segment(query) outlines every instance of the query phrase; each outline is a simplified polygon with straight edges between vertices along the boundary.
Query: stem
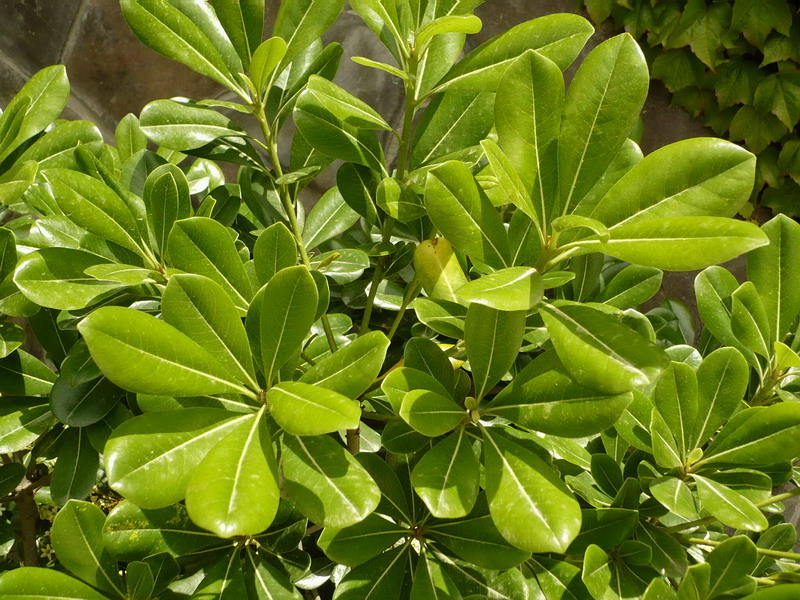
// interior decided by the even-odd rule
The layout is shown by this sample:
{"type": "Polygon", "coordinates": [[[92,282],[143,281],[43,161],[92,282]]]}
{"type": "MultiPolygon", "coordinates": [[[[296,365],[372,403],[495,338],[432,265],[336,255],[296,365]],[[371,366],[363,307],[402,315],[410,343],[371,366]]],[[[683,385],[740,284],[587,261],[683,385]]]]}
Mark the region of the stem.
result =
{"type": "MultiPolygon", "coordinates": [[[[403,123],[398,152],[398,161],[394,178],[402,184],[406,172],[410,151],[410,147],[413,134],[414,116],[419,105],[415,99],[418,62],[416,51],[412,49],[408,60],[407,71],[409,77],[404,81],[405,101],[403,123]]],[[[359,333],[361,335],[368,332],[375,299],[386,265],[386,256],[381,256],[378,260],[372,278],[359,333]]],[[[382,241],[386,243],[390,240],[395,221],[392,217],[387,215],[383,225],[382,236],[382,241]]]]}
{"type": "Polygon", "coordinates": [[[392,324],[389,332],[387,336],[390,341],[395,334],[410,303],[419,293],[421,289],[421,285],[416,277],[415,277],[407,288],[400,308],[392,324]]]}
{"type": "Polygon", "coordinates": [[[357,454],[360,450],[360,428],[356,428],[354,429],[349,429],[346,434],[347,446],[348,451],[352,454],[357,454]]]}
{"type": "MultiPolygon", "coordinates": [[[[759,554],[774,558],[784,559],[800,561],[800,553],[787,552],[771,550],[757,547],[756,549],[759,554]]],[[[715,547],[721,545],[722,542],[698,538],[684,538],[685,541],[696,545],[703,545],[715,547]]]]}
{"type": "MultiPolygon", "coordinates": [[[[278,191],[300,254],[302,262],[308,269],[313,270],[297,218],[295,206],[285,184],[279,184],[278,191]]],[[[278,154],[277,143],[270,130],[264,110],[263,102],[258,100],[255,115],[258,121],[269,152],[270,159],[276,176],[280,177],[284,174],[278,154]]],[[[336,352],[337,346],[327,315],[323,313],[321,320],[331,352],[336,352]]]]}
{"type": "MultiPolygon", "coordinates": [[[[716,517],[710,516],[691,521],[681,524],[665,528],[662,530],[668,533],[675,533],[696,527],[703,526],[717,521],[716,517]]],[[[758,508],[766,507],[777,502],[781,502],[796,496],[800,495],[800,486],[788,492],[773,496],[761,502],[754,504],[758,508]]]]}

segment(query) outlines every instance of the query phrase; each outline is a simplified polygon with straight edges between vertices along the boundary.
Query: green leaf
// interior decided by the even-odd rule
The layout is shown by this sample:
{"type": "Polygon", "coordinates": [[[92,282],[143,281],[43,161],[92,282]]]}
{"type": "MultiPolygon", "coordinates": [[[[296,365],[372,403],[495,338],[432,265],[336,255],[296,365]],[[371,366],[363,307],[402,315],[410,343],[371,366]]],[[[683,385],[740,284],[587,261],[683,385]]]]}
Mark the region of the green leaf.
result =
{"type": "Polygon", "coordinates": [[[243,576],[240,551],[228,551],[218,554],[213,561],[203,571],[204,576],[192,595],[201,600],[230,600],[248,597],[243,576]]]}
{"type": "Polygon", "coordinates": [[[698,412],[698,384],[694,369],[685,363],[672,362],[661,374],[656,384],[653,396],[654,404],[664,419],[675,438],[681,458],[685,460],[689,452],[693,449],[692,437],[698,412]]]}
{"type": "Polygon", "coordinates": [[[498,213],[480,188],[466,165],[457,161],[450,161],[428,172],[425,189],[425,205],[431,219],[438,230],[455,246],[469,255],[472,259],[496,269],[510,266],[510,251],[508,245],[508,237],[498,213]]]}
{"type": "Polygon", "coordinates": [[[496,310],[481,304],[472,303],[467,312],[464,337],[468,359],[472,370],[476,399],[480,400],[506,374],[513,364],[519,352],[525,327],[525,313],[521,311],[513,312],[496,310]]]}
{"type": "Polygon", "coordinates": [[[457,289],[456,295],[462,304],[478,303],[502,311],[529,311],[539,304],[543,296],[543,286],[541,277],[536,269],[528,267],[510,267],[473,280],[457,289]]]}
{"type": "Polygon", "coordinates": [[[343,528],[362,521],[376,508],[380,499],[380,491],[374,481],[346,449],[330,437],[320,436],[303,438],[284,434],[282,448],[282,462],[284,477],[283,486],[300,511],[315,523],[326,527],[343,528]]]}
{"type": "Polygon", "coordinates": [[[704,457],[698,464],[709,464],[745,466],[755,466],[771,464],[785,460],[792,460],[800,454],[800,440],[797,435],[800,430],[800,406],[793,403],[780,403],[763,408],[761,407],[749,409],[740,414],[739,422],[729,421],[704,453],[704,457]]]}
{"type": "Polygon", "coordinates": [[[432,598],[454,600],[462,600],[461,594],[453,582],[446,574],[439,563],[432,559],[431,555],[426,552],[421,557],[414,572],[414,582],[411,591],[410,600],[426,600],[432,598]]]}
{"type": "Polygon", "coordinates": [[[163,293],[161,308],[164,321],[179,330],[198,344],[231,373],[235,373],[237,378],[257,389],[250,348],[248,338],[237,309],[230,297],[220,286],[213,281],[200,275],[186,274],[178,274],[171,277],[163,293]]]}
{"type": "Polygon", "coordinates": [[[0,406],[0,452],[10,453],[20,451],[34,443],[43,433],[49,429],[52,423],[52,416],[47,405],[42,398],[22,398],[6,397],[0,406]]]}
{"type": "Polygon", "coordinates": [[[56,379],[56,374],[37,358],[23,350],[17,350],[16,352],[0,359],[0,392],[3,396],[24,395],[32,396],[37,395],[48,395],[56,379]]]}
{"type": "Polygon", "coordinates": [[[622,600],[640,598],[644,591],[648,582],[644,577],[646,573],[637,573],[634,568],[622,562],[618,562],[596,545],[591,545],[586,550],[583,563],[582,580],[594,598],[602,600],[622,600]]]}
{"type": "MultiPolygon", "coordinates": [[[[232,72],[214,42],[218,39],[209,39],[196,13],[201,10],[196,4],[192,3],[176,6],[171,4],[166,0],[120,0],[123,14],[134,33],[145,45],[171,59],[180,62],[195,71],[212,79],[230,90],[236,91],[240,89],[234,78],[237,72],[232,72]]],[[[220,37],[230,44],[223,32],[220,37]]]]}
{"type": "Polygon", "coordinates": [[[38,164],[34,161],[26,161],[16,164],[0,176],[0,203],[7,205],[12,205],[19,201],[27,190],[33,183],[38,171],[38,164]]]}
{"type": "Polygon", "coordinates": [[[52,474],[50,492],[54,502],[58,505],[62,505],[71,499],[81,500],[89,495],[96,483],[99,464],[99,454],[90,444],[86,430],[79,428],[71,428],[62,433],[58,455],[58,459],[52,474]]]}
{"type": "Polygon", "coordinates": [[[111,188],[94,178],[79,172],[65,169],[48,169],[46,176],[65,215],[76,224],[101,237],[139,254],[142,252],[138,243],[139,236],[135,218],[123,200],[117,196],[111,188]]]}
{"type": "Polygon", "coordinates": [[[562,131],[558,146],[558,168],[561,190],[561,204],[566,212],[578,204],[595,184],[609,165],[635,124],[647,94],[649,79],[646,62],[637,44],[629,34],[622,34],[600,44],[587,56],[571,83],[564,108],[562,131]]]}
{"type": "Polygon", "coordinates": [[[449,33],[455,33],[474,34],[479,33],[482,27],[482,23],[480,19],[473,15],[448,15],[436,19],[424,27],[416,36],[415,43],[417,47],[422,47],[436,36],[449,33]]]}
{"type": "Polygon", "coordinates": [[[74,386],[62,375],[55,381],[50,396],[50,403],[53,414],[63,423],[72,427],[82,427],[90,425],[100,420],[117,405],[123,393],[118,387],[103,377],[74,386]]]}
{"type": "Polygon", "coordinates": [[[595,392],[578,384],[568,376],[554,353],[550,352],[538,357],[522,370],[488,405],[482,414],[495,414],[521,426],[552,435],[563,437],[583,437],[601,432],[612,426],[631,402],[632,396],[628,393],[611,396],[595,392]]]}
{"type": "Polygon", "coordinates": [[[58,513],[52,527],[52,547],[58,554],[60,563],[88,583],[118,598],[126,598],[125,585],[120,575],[116,561],[104,546],[102,532],[105,516],[99,508],[90,503],[71,500],[58,513]]]}
{"type": "Polygon", "coordinates": [[[168,237],[167,246],[170,263],[173,267],[187,272],[206,276],[220,285],[231,296],[238,309],[246,309],[252,296],[250,283],[244,266],[228,230],[218,222],[206,217],[195,217],[176,221],[168,237]]]}
{"type": "Polygon", "coordinates": [[[4,159],[23,142],[44,130],[55,121],[66,105],[70,90],[65,67],[61,65],[54,65],[40,70],[32,77],[27,82],[6,107],[0,121],[0,160],[4,159]],[[12,120],[17,122],[12,126],[12,120]]]}
{"type": "Polygon", "coordinates": [[[273,35],[278,36],[286,40],[287,46],[286,54],[281,62],[281,69],[290,63],[298,55],[316,41],[320,39],[323,33],[330,27],[341,12],[344,4],[343,0],[300,0],[296,2],[281,3],[274,26],[273,35]]]}
{"type": "Polygon", "coordinates": [[[453,519],[466,516],[474,507],[479,489],[479,464],[472,448],[466,430],[462,427],[429,450],[414,467],[411,474],[411,482],[414,489],[434,516],[445,519],[453,519]]]}
{"type": "Polygon", "coordinates": [[[703,506],[716,518],[726,525],[734,528],[755,531],[765,530],[768,526],[766,518],[749,500],[739,493],[719,483],[696,474],[691,474],[697,486],[698,497],[703,506]]]}
{"type": "Polygon", "coordinates": [[[660,574],[673,578],[681,578],[685,575],[688,565],[687,555],[684,547],[674,537],[660,529],[646,522],[642,522],[636,533],[636,538],[651,547],[652,553],[652,565],[660,574]]]}
{"type": "Polygon", "coordinates": [[[97,310],[81,321],[78,327],[88,344],[94,361],[105,375],[113,382],[127,390],[146,394],[180,396],[196,396],[228,392],[253,394],[239,384],[236,378],[206,350],[186,334],[172,326],[143,312],[121,307],[104,307],[97,310]]]}
{"type": "Polygon", "coordinates": [[[768,34],[774,29],[787,36],[790,34],[790,28],[792,21],[792,13],[789,5],[783,0],[735,0],[733,7],[731,29],[743,32],[747,40],[757,47],[761,47],[768,34]]]}
{"type": "Polygon", "coordinates": [[[708,596],[712,598],[727,594],[738,595],[742,593],[741,586],[746,586],[753,590],[755,586],[749,575],[755,564],[758,556],[756,546],[747,536],[737,535],[725,540],[713,549],[705,559],[711,565],[710,582],[708,596]]]}
{"type": "Polygon", "coordinates": [[[435,300],[419,297],[412,304],[417,317],[421,322],[437,333],[450,338],[463,339],[464,333],[466,310],[462,305],[442,300],[435,300]]]}
{"type": "Polygon", "coordinates": [[[601,221],[610,227],[670,217],[693,217],[700,216],[733,217],[748,199],[752,190],[756,157],[739,146],[714,138],[695,138],[674,143],[659,149],[646,157],[623,176],[592,209],[590,216],[601,221]]]}
{"type": "Polygon", "coordinates": [[[302,596],[287,575],[286,570],[278,561],[268,555],[258,554],[253,550],[248,549],[247,554],[248,563],[245,564],[244,575],[250,597],[266,600],[301,600],[302,596]]]}
{"type": "Polygon", "coordinates": [[[693,447],[701,447],[740,406],[749,382],[749,367],[740,352],[733,348],[720,348],[707,356],[697,370],[698,394],[698,417],[694,426],[693,447]]]}
{"type": "Polygon", "coordinates": [[[262,410],[239,425],[209,451],[196,468],[186,489],[186,506],[190,516],[194,522],[223,538],[258,534],[268,527],[277,513],[280,496],[277,465],[262,410]]]}
{"type": "Polygon", "coordinates": [[[520,208],[534,220],[543,222],[558,214],[554,199],[557,186],[557,145],[565,96],[563,76],[558,66],[537,52],[527,51],[508,68],[498,88],[495,110],[495,117],[499,140],[511,164],[522,182],[525,191],[520,208]]]}
{"type": "Polygon", "coordinates": [[[492,127],[494,119],[493,113],[494,95],[487,92],[448,92],[435,97],[424,111],[416,130],[409,162],[411,169],[433,163],[440,158],[476,145],[487,136],[492,127]]]}
{"type": "Polygon", "coordinates": [[[0,594],[6,597],[23,600],[27,598],[56,598],[60,600],[106,600],[107,596],[103,595],[82,582],[59,571],[36,567],[22,567],[5,572],[0,581],[0,594]]]}
{"type": "Polygon", "coordinates": [[[120,159],[120,163],[124,164],[130,157],[147,148],[147,139],[141,129],[139,120],[134,114],[128,113],[119,122],[115,131],[115,145],[120,159]]]}
{"type": "Polygon", "coordinates": [[[160,553],[167,553],[171,556],[183,556],[213,545],[219,546],[221,540],[214,534],[200,530],[190,521],[186,508],[180,503],[153,510],[141,509],[128,500],[123,500],[108,514],[103,529],[103,539],[107,547],[117,560],[128,561],[138,560],[160,553]]]}
{"type": "Polygon", "coordinates": [[[184,498],[188,484],[195,472],[197,466],[211,449],[230,432],[249,419],[251,415],[238,415],[221,409],[203,408],[188,408],[174,411],[146,413],[126,421],[113,432],[106,445],[104,455],[109,482],[113,489],[142,508],[161,508],[177,502],[184,498]]]}
{"type": "Polygon", "coordinates": [[[582,509],[582,521],[580,533],[570,545],[567,552],[571,554],[582,554],[588,546],[594,544],[606,549],[612,549],[628,538],[638,525],[638,514],[635,510],[615,508],[604,508],[600,509],[582,509]]]}
{"type": "Polygon", "coordinates": [[[411,391],[404,396],[399,415],[412,427],[424,435],[431,437],[436,437],[444,434],[452,430],[466,418],[466,411],[448,397],[428,390],[421,389],[411,391]]]}
{"type": "Polygon", "coordinates": [[[129,598],[132,600],[147,600],[152,597],[155,583],[154,577],[150,566],[146,563],[139,561],[135,561],[128,565],[126,571],[126,582],[129,589],[129,598]]]}
{"type": "Polygon", "coordinates": [[[82,309],[91,304],[100,297],[123,286],[118,283],[100,281],[84,273],[87,268],[100,264],[107,264],[107,260],[98,256],[84,251],[65,248],[46,248],[26,255],[18,264],[13,281],[25,297],[39,305],[64,310],[82,309]]]}
{"type": "Polygon", "coordinates": [[[772,112],[787,128],[792,129],[800,119],[800,76],[795,72],[788,71],[773,74],[763,79],[756,89],[753,104],[756,109],[762,112],[772,112]]]}
{"type": "Polygon", "coordinates": [[[307,337],[315,319],[318,299],[317,287],[306,266],[299,265],[282,269],[257,293],[248,310],[246,326],[255,355],[256,362],[264,374],[267,386],[270,386],[281,368],[301,347],[303,340],[307,337]]]}
{"type": "Polygon", "coordinates": [[[311,436],[334,432],[338,430],[358,428],[361,412],[358,403],[332,390],[306,383],[286,381],[280,383],[268,390],[266,398],[271,414],[280,426],[291,435],[304,436],[311,436]]]}
{"type": "Polygon", "coordinates": [[[450,243],[446,238],[436,237],[430,240],[424,240],[417,247],[414,253],[414,268],[420,284],[429,298],[435,300],[442,300],[452,304],[457,301],[456,291],[467,284],[467,279],[461,266],[459,260],[450,243]]]}
{"type": "Polygon", "coordinates": [[[690,490],[686,483],[682,480],[672,476],[666,476],[654,480],[650,483],[649,488],[651,495],[672,513],[689,520],[698,518],[697,508],[690,490]]]}
{"type": "Polygon", "coordinates": [[[40,172],[50,168],[58,168],[79,169],[76,159],[75,149],[82,145],[99,152],[103,139],[102,135],[97,126],[87,121],[58,122],[51,130],[38,139],[19,156],[16,163],[20,164],[30,160],[37,161],[40,172]]]}
{"type": "Polygon", "coordinates": [[[754,61],[734,58],[721,64],[718,68],[714,82],[714,88],[720,108],[725,108],[741,104],[752,105],[756,88],[766,75],[758,68],[754,61]]]}
{"type": "Polygon", "coordinates": [[[13,323],[3,322],[0,325],[0,358],[6,357],[20,347],[24,342],[26,337],[25,330],[21,327],[13,323]]]}
{"type": "Polygon", "coordinates": [[[257,238],[253,251],[253,261],[255,270],[259,283],[263,286],[279,271],[284,268],[297,265],[297,246],[293,235],[283,223],[278,222],[265,229],[257,238]]]}
{"type": "Polygon", "coordinates": [[[787,128],[777,117],[770,113],[761,113],[751,106],[747,105],[741,107],[731,121],[729,131],[730,139],[736,141],[744,141],[749,149],[756,154],[761,153],[771,143],[779,140],[787,132],[787,128]]]}
{"type": "Polygon", "coordinates": [[[629,265],[618,272],[602,290],[597,298],[598,301],[622,310],[637,307],[653,297],[661,288],[663,273],[658,269],[636,265],[629,265]]]}
{"type": "Polygon", "coordinates": [[[800,289],[795,283],[800,275],[796,262],[788,258],[800,251],[800,225],[783,215],[778,215],[762,227],[762,231],[769,237],[770,244],[752,251],[747,258],[748,276],[763,303],[769,321],[772,340],[779,341],[783,339],[791,328],[800,310],[800,289]]]}
{"type": "Polygon", "coordinates": [[[392,546],[405,535],[405,530],[399,525],[388,520],[377,514],[373,513],[357,524],[341,529],[329,527],[325,528],[319,538],[318,545],[327,556],[338,563],[351,567],[357,566],[373,558],[392,546]]]}
{"type": "Polygon", "coordinates": [[[392,549],[353,569],[339,583],[333,596],[334,600],[400,600],[403,589],[403,583],[406,573],[410,553],[406,544],[397,548],[392,549]]]}
{"type": "Polygon", "coordinates": [[[344,122],[331,112],[327,105],[315,96],[304,92],[298,98],[293,110],[293,118],[300,133],[315,150],[332,158],[336,158],[368,167],[374,171],[385,172],[383,149],[374,133],[370,130],[360,129],[344,122]]]}
{"type": "Polygon", "coordinates": [[[559,357],[566,370],[578,384],[611,395],[622,394],[637,386],[653,382],[660,372],[669,365],[667,355],[653,343],[614,318],[588,306],[569,304],[558,306],[542,305],[540,311],[559,357]]]}
{"type": "Polygon", "coordinates": [[[367,167],[350,163],[346,163],[339,168],[336,176],[337,186],[345,202],[355,211],[369,222],[374,223],[377,218],[377,211],[375,207],[375,199],[376,191],[379,180],[376,173],[367,167]]]}
{"type": "Polygon", "coordinates": [[[684,89],[701,85],[705,74],[705,68],[701,61],[687,48],[665,50],[657,55],[651,66],[651,78],[660,79],[672,94],[684,89]]]}
{"type": "Polygon", "coordinates": [[[770,325],[765,309],[758,292],[753,283],[748,281],[735,290],[731,296],[732,303],[731,316],[731,324],[732,332],[743,345],[757,354],[768,358],[771,354],[770,331],[770,325]]]}
{"type": "Polygon", "coordinates": [[[303,230],[303,237],[306,248],[311,249],[315,248],[324,242],[343,233],[352,227],[359,220],[359,214],[352,209],[344,199],[337,187],[333,187],[318,200],[306,218],[303,230]]]}
{"type": "Polygon", "coordinates": [[[22,463],[6,463],[0,467],[0,495],[5,496],[15,491],[18,485],[22,482],[26,475],[27,469],[22,463]]]}
{"type": "Polygon", "coordinates": [[[427,373],[413,368],[403,366],[392,370],[388,374],[383,380],[381,387],[395,412],[399,415],[405,395],[414,390],[427,390],[445,397],[449,396],[449,392],[439,380],[427,373]]]}
{"type": "Polygon", "coordinates": [[[382,332],[373,331],[357,338],[350,343],[340,348],[330,356],[319,362],[303,374],[299,381],[328,389],[353,399],[357,398],[368,389],[379,374],[390,342],[382,332]]]}
{"type": "Polygon", "coordinates": [[[528,49],[536,50],[541,55],[553,61],[563,72],[574,60],[594,30],[587,20],[576,15],[559,14],[545,16],[525,22],[487,41],[472,51],[454,66],[440,81],[436,90],[487,91],[494,92],[507,69],[516,58],[528,49]]]}
{"type": "Polygon", "coordinates": [[[720,217],[697,217],[690,216],[665,218],[634,222],[613,227],[609,230],[612,235],[608,241],[588,242],[581,251],[600,251],[625,261],[666,270],[693,270],[724,262],[768,243],[767,236],[753,224],[720,217]]]}
{"type": "Polygon", "coordinates": [[[298,104],[316,104],[322,107],[342,122],[360,129],[392,130],[391,126],[373,109],[367,104],[325,78],[315,75],[311,75],[305,88],[298,98],[298,104]]]}
{"type": "MultiPolygon", "coordinates": [[[[148,139],[161,146],[181,151],[193,150],[206,145],[220,138],[229,137],[241,137],[245,135],[244,131],[231,120],[212,109],[194,105],[185,104],[169,100],[157,100],[146,105],[141,112],[141,129],[148,139]]],[[[125,0],[130,3],[139,0],[125,0]]],[[[154,0],[160,2],[165,0],[154,0]]]]}
{"type": "MultiPolygon", "coordinates": [[[[250,75],[256,90],[259,94],[263,94],[268,82],[286,54],[287,46],[285,41],[279,37],[271,37],[259,45],[252,53],[252,59],[250,63],[250,75]]],[[[254,40],[257,45],[261,37],[259,34],[258,41],[254,40]]]]}
{"type": "Polygon", "coordinates": [[[483,429],[486,476],[486,491],[493,520],[504,537],[517,547],[533,552],[564,552],[580,530],[581,514],[579,505],[569,490],[552,469],[537,456],[521,446],[487,429],[483,429]]]}
{"type": "Polygon", "coordinates": [[[682,467],[684,463],[674,436],[669,426],[659,410],[653,408],[650,421],[650,432],[654,457],[658,465],[667,469],[673,469],[682,467]]]}
{"type": "Polygon", "coordinates": [[[263,32],[265,7],[265,0],[211,0],[211,4],[218,18],[242,62],[244,67],[247,68],[252,55],[254,63],[263,32]]]}
{"type": "Polygon", "coordinates": [[[150,230],[155,238],[155,248],[162,256],[166,253],[168,237],[175,221],[190,217],[192,211],[189,184],[182,170],[171,164],[159,166],[149,174],[144,184],[143,199],[147,214],[147,219],[150,230]]]}

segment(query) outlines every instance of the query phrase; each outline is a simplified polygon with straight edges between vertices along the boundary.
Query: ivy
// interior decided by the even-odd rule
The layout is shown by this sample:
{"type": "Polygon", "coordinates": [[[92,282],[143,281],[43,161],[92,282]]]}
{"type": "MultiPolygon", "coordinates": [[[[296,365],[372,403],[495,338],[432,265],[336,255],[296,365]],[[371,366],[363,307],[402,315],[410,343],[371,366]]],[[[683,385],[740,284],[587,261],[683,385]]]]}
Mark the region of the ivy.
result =
{"type": "Polygon", "coordinates": [[[651,77],[662,81],[672,95],[671,102],[703,120],[717,134],[747,145],[758,157],[759,169],[750,203],[741,212],[748,218],[759,205],[792,216],[800,216],[800,204],[797,193],[800,180],[800,138],[797,125],[800,121],[800,15],[789,1],[776,0],[585,0],[584,5],[590,16],[597,23],[610,19],[641,41],[651,66],[651,77]]]}

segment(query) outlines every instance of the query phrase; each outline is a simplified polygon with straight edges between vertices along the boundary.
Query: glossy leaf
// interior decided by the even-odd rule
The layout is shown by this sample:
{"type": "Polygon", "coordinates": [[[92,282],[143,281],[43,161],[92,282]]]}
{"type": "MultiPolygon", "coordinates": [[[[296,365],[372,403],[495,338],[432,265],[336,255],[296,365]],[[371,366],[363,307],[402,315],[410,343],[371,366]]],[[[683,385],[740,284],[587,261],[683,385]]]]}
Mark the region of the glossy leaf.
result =
{"type": "Polygon", "coordinates": [[[713,434],[738,408],[745,394],[749,379],[749,367],[739,351],[733,348],[721,348],[708,355],[697,370],[698,392],[698,414],[694,429],[694,446],[699,447],[709,439],[713,434]]]}
{"type": "Polygon", "coordinates": [[[510,260],[508,242],[508,238],[499,215],[479,187],[466,165],[460,162],[450,161],[428,173],[425,192],[425,205],[434,224],[451,243],[475,260],[494,268],[501,268],[509,266],[510,260]]]}
{"type": "Polygon", "coordinates": [[[525,313],[520,311],[512,312],[496,310],[474,302],[467,311],[464,336],[467,354],[472,370],[476,397],[479,401],[510,369],[518,354],[524,331],[525,313]]]}
{"type": "Polygon", "coordinates": [[[356,402],[332,390],[304,383],[287,381],[280,383],[268,390],[266,397],[271,415],[283,429],[292,435],[303,436],[319,435],[345,429],[354,429],[358,427],[361,410],[356,402]]]}
{"type": "Polygon", "coordinates": [[[664,419],[675,438],[680,455],[684,459],[692,449],[692,434],[698,414],[698,382],[694,371],[690,366],[683,363],[672,362],[662,373],[656,384],[653,397],[654,404],[664,419]]]}
{"type": "Polygon", "coordinates": [[[653,343],[613,318],[591,307],[570,304],[560,306],[544,305],[540,313],[545,322],[557,353],[565,369],[578,384],[608,394],[620,394],[631,390],[636,386],[652,382],[669,363],[667,355],[653,343]]]}
{"type": "Polygon", "coordinates": [[[186,490],[186,507],[193,521],[223,538],[260,533],[269,526],[276,514],[280,497],[277,466],[268,429],[263,418],[263,413],[259,412],[239,425],[209,451],[196,468],[186,490]]]}
{"type": "Polygon", "coordinates": [[[369,475],[345,449],[330,437],[321,436],[304,438],[284,435],[282,461],[285,488],[291,496],[299,510],[315,523],[328,527],[343,528],[360,522],[376,508],[380,499],[380,491],[369,475]]]}
{"type": "Polygon", "coordinates": [[[57,598],[61,600],[105,600],[107,597],[80,581],[62,572],[50,569],[35,567],[23,567],[6,572],[0,582],[0,594],[21,599],[28,598],[57,598]]]}
{"type": "Polygon", "coordinates": [[[752,503],[739,493],[710,479],[694,474],[692,476],[697,486],[698,495],[701,503],[712,515],[724,524],[734,528],[755,531],[765,530],[768,526],[766,518],[752,503]]]}
{"type": "Polygon", "coordinates": [[[473,509],[479,490],[478,481],[479,465],[464,428],[459,428],[456,432],[444,439],[426,453],[414,467],[411,474],[411,482],[414,489],[434,516],[445,519],[453,519],[465,516],[473,509]]]}
{"type": "Polygon", "coordinates": [[[439,598],[451,600],[461,600],[462,597],[458,589],[437,562],[433,560],[429,554],[425,552],[418,562],[414,575],[414,583],[411,590],[410,600],[424,600],[430,598],[439,598]]]}
{"type": "Polygon", "coordinates": [[[526,267],[510,267],[473,280],[457,289],[456,295],[463,304],[478,303],[502,311],[530,311],[541,301],[543,294],[543,286],[540,275],[534,268],[526,267]]]}
{"type": "Polygon", "coordinates": [[[237,52],[245,68],[249,65],[251,55],[255,61],[255,55],[262,38],[265,8],[264,0],[212,0],[211,4],[220,22],[225,30],[237,52]]]}
{"type": "Polygon", "coordinates": [[[143,199],[147,212],[148,225],[155,238],[156,248],[162,255],[166,253],[167,243],[167,238],[175,221],[190,217],[191,213],[191,205],[189,184],[183,171],[173,165],[169,164],[157,168],[149,174],[145,183],[143,194],[143,199]]]}
{"type": "Polygon", "coordinates": [[[303,237],[306,247],[310,249],[318,246],[322,243],[343,233],[349,229],[358,221],[359,215],[345,201],[338,189],[334,187],[321,197],[307,216],[303,230],[303,237]]]}
{"type": "Polygon", "coordinates": [[[424,435],[435,437],[449,432],[465,419],[466,411],[449,398],[432,391],[422,389],[409,392],[404,396],[400,410],[400,416],[412,427],[424,435]]]}
{"type": "Polygon", "coordinates": [[[286,65],[321,36],[332,24],[343,8],[343,0],[300,0],[299,2],[281,3],[275,23],[273,34],[286,40],[287,49],[281,65],[286,65]]]}
{"type": "Polygon", "coordinates": [[[300,347],[310,330],[315,318],[318,298],[317,288],[306,266],[295,266],[282,269],[257,293],[248,311],[246,326],[251,344],[255,350],[256,362],[264,374],[267,386],[271,384],[280,369],[300,347]]]}
{"type": "Polygon", "coordinates": [[[395,544],[405,533],[401,526],[373,513],[357,524],[341,529],[325,528],[320,536],[318,543],[327,556],[338,563],[353,567],[357,566],[378,555],[395,544]]]}
{"type": "Polygon", "coordinates": [[[79,324],[79,330],[88,343],[93,359],[104,374],[114,383],[127,390],[146,394],[184,396],[194,396],[223,392],[248,393],[218,360],[191,338],[174,327],[143,312],[120,307],[104,307],[92,313],[79,324]]]}
{"type": "Polygon", "coordinates": [[[431,240],[425,240],[418,245],[414,253],[414,269],[423,289],[429,298],[454,302],[458,301],[457,291],[469,282],[450,243],[446,238],[437,237],[431,240]]]}
{"type": "Polygon", "coordinates": [[[117,405],[124,392],[106,378],[102,377],[73,386],[69,382],[67,378],[62,375],[56,381],[51,391],[50,398],[50,405],[53,413],[59,421],[72,427],[82,427],[93,424],[101,419],[117,405]]]}
{"type": "Polygon", "coordinates": [[[62,435],[62,439],[58,454],[58,460],[54,469],[50,486],[50,492],[54,502],[58,505],[63,505],[70,499],[82,500],[91,492],[96,483],[99,460],[98,453],[90,444],[86,430],[81,428],[70,428],[62,435]]]}
{"type": "Polygon", "coordinates": [[[184,498],[187,487],[198,465],[209,451],[229,433],[248,420],[249,415],[238,415],[221,409],[203,408],[187,408],[175,411],[146,413],[126,421],[112,433],[106,445],[104,455],[109,482],[114,489],[141,508],[161,508],[177,502],[184,498]]]}
{"type": "Polygon", "coordinates": [[[52,534],[52,544],[62,564],[85,581],[118,598],[126,598],[125,585],[119,573],[116,561],[105,547],[102,537],[102,530],[105,519],[104,513],[97,507],[87,502],[73,501],[69,502],[60,510],[53,523],[52,534]]]}
{"type": "Polygon", "coordinates": [[[733,333],[744,346],[755,353],[764,357],[769,357],[771,353],[770,346],[770,326],[765,308],[757,291],[752,282],[745,282],[731,294],[732,305],[731,312],[731,328],[733,333]]]}
{"type": "Polygon", "coordinates": [[[486,491],[493,520],[504,537],[517,547],[533,552],[564,552],[580,530],[581,516],[579,505],[571,493],[550,467],[530,451],[500,435],[484,429],[484,444],[486,476],[486,491]]]}
{"type": "MultiPolygon", "coordinates": [[[[146,105],[142,110],[140,119],[142,132],[152,141],[160,146],[182,151],[193,150],[225,137],[242,137],[245,133],[234,122],[212,109],[180,103],[170,100],[157,100],[146,105]]],[[[140,0],[128,0],[135,3],[140,0]]],[[[165,0],[147,0],[161,2],[165,0]]]]}

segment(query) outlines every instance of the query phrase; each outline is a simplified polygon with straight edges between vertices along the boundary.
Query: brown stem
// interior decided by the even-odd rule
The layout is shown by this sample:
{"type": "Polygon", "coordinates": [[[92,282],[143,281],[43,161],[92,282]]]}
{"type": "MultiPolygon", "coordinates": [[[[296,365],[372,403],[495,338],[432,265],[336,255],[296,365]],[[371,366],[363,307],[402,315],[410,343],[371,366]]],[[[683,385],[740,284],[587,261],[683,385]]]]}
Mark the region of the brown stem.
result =
{"type": "Polygon", "coordinates": [[[347,430],[346,438],[347,440],[347,447],[348,451],[352,454],[357,454],[360,450],[360,428],[356,428],[347,430]]]}
{"type": "Polygon", "coordinates": [[[34,499],[32,490],[26,490],[17,494],[16,499],[16,504],[20,514],[18,531],[21,559],[23,566],[30,567],[38,567],[37,526],[39,517],[38,510],[34,499]]]}

